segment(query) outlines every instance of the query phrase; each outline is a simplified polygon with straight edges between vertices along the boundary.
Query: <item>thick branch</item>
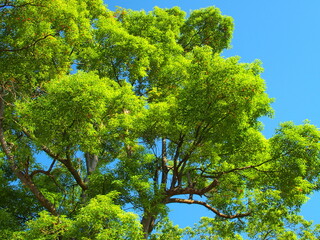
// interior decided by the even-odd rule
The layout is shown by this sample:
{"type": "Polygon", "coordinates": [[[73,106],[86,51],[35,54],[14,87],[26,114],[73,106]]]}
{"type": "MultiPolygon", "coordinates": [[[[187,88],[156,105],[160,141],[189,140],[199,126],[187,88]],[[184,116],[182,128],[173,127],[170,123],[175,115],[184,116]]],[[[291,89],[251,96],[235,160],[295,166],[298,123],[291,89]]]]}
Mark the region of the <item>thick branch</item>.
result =
{"type": "Polygon", "coordinates": [[[171,197],[172,196],[176,195],[189,194],[195,194],[201,196],[215,188],[219,183],[217,179],[214,179],[207,187],[200,189],[199,189],[192,187],[181,188],[181,187],[172,188],[166,191],[167,196],[171,197]]]}
{"type": "Polygon", "coordinates": [[[152,231],[154,229],[155,223],[155,216],[151,215],[152,214],[145,213],[141,221],[141,226],[142,224],[144,234],[144,238],[147,239],[149,235],[152,231]]]}
{"type": "Polygon", "coordinates": [[[167,203],[179,203],[192,204],[196,204],[201,205],[205,207],[216,214],[216,215],[224,218],[231,219],[240,218],[248,216],[252,213],[248,212],[249,213],[243,213],[231,215],[224,214],[219,211],[208,204],[202,201],[195,200],[189,199],[170,198],[169,198],[167,201],[167,203]]]}
{"type": "Polygon", "coordinates": [[[34,170],[30,175],[30,176],[32,180],[33,176],[39,173],[42,173],[46,175],[50,176],[51,171],[56,161],[56,159],[54,159],[51,164],[48,170],[47,171],[39,169],[38,170],[34,170]]]}
{"type": "Polygon", "coordinates": [[[82,179],[80,175],[79,174],[79,173],[73,166],[70,158],[67,159],[63,161],[62,162],[69,171],[73,176],[77,183],[83,190],[87,190],[88,188],[88,187],[82,179]]]}

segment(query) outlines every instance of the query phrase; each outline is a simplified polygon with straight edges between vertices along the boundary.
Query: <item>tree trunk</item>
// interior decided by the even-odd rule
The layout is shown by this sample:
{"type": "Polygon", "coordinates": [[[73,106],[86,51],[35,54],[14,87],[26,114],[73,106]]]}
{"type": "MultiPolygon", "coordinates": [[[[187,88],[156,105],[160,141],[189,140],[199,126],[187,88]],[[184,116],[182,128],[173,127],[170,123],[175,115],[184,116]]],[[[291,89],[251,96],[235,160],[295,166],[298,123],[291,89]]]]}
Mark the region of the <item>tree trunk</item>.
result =
{"type": "Polygon", "coordinates": [[[143,225],[144,238],[147,239],[148,239],[149,234],[151,233],[154,228],[155,224],[155,216],[149,213],[145,213],[141,221],[142,227],[143,225]]]}

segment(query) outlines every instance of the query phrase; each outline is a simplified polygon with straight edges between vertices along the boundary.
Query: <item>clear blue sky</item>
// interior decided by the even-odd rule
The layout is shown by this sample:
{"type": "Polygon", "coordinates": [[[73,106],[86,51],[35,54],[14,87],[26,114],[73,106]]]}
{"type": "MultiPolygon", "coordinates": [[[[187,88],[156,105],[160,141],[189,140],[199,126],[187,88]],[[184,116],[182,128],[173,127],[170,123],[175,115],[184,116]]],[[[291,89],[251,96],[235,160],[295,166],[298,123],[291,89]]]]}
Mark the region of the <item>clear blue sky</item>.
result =
{"type": "MultiPolygon", "coordinates": [[[[264,134],[270,138],[280,122],[293,121],[299,125],[303,120],[308,119],[315,125],[320,126],[320,110],[319,106],[320,100],[320,62],[320,0],[266,0],[262,1],[252,0],[135,0],[104,0],[110,9],[114,10],[116,6],[138,10],[144,9],[149,12],[155,6],[166,8],[177,6],[187,12],[191,10],[212,6],[220,7],[222,14],[234,17],[235,29],[232,44],[232,49],[225,51],[223,55],[228,56],[239,55],[243,62],[251,62],[256,59],[262,60],[265,71],[263,77],[267,84],[267,91],[270,97],[275,98],[274,108],[276,116],[272,119],[263,119],[265,126],[264,134]]],[[[183,227],[197,222],[201,215],[212,216],[214,215],[201,207],[171,205],[172,211],[170,215],[175,223],[183,227]]],[[[320,223],[320,194],[314,195],[303,209],[302,215],[316,223],[320,223]]]]}

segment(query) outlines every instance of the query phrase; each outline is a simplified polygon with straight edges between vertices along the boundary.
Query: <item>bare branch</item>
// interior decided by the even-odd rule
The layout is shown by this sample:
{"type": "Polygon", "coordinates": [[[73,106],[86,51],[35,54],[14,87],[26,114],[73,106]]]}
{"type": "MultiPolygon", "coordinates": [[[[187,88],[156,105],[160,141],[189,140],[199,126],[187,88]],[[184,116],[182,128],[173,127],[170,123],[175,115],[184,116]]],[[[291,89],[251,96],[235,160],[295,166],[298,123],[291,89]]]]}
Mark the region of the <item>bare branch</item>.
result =
{"type": "Polygon", "coordinates": [[[72,164],[71,158],[68,157],[67,160],[66,160],[62,162],[69,171],[73,176],[77,183],[83,190],[87,190],[88,188],[88,187],[82,179],[80,175],[79,174],[79,173],[74,167],[72,164]]]}
{"type": "Polygon", "coordinates": [[[34,170],[30,175],[31,178],[33,178],[33,176],[39,173],[42,173],[49,176],[56,161],[56,159],[54,159],[51,164],[48,170],[47,171],[39,169],[38,170],[34,170]]]}
{"type": "Polygon", "coordinates": [[[199,189],[192,187],[181,188],[181,187],[172,188],[166,191],[167,196],[171,197],[172,196],[176,195],[189,194],[195,194],[201,196],[215,188],[219,183],[217,179],[214,179],[208,186],[201,189],[199,189]]]}
{"type": "Polygon", "coordinates": [[[215,208],[214,208],[205,202],[196,200],[188,199],[173,198],[169,198],[167,201],[167,203],[179,203],[192,204],[196,204],[201,205],[205,207],[216,214],[216,215],[224,218],[231,219],[240,218],[248,216],[251,214],[250,212],[246,213],[242,213],[231,215],[224,214],[219,211],[215,208]]]}

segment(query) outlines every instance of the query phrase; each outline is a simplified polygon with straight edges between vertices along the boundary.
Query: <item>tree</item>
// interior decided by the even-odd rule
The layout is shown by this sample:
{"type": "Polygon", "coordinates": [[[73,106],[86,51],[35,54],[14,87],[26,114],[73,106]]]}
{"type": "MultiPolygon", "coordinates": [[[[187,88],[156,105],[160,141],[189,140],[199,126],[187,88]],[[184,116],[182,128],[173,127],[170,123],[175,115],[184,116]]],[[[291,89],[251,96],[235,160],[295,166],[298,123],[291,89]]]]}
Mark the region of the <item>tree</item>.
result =
{"type": "Polygon", "coordinates": [[[7,200],[0,207],[10,218],[2,233],[9,238],[29,239],[103,239],[108,236],[136,239],[144,238],[157,239],[186,235],[190,237],[196,234],[204,239],[225,238],[238,239],[244,231],[249,237],[261,239],[294,237],[317,238],[316,232],[309,223],[297,215],[301,206],[307,199],[307,195],[319,188],[319,130],[308,122],[298,126],[289,122],[281,124],[272,138],[266,139],[261,133],[262,126],[258,119],[263,116],[272,116],[271,101],[265,91],[265,84],[260,75],[262,71],[261,62],[241,63],[238,57],[223,58],[220,53],[230,45],[233,29],[232,18],[222,15],[218,8],[210,7],[194,11],[188,16],[178,8],[165,9],[155,8],[152,12],[134,11],[120,8],[114,12],[107,9],[101,1],[59,0],[54,1],[8,0],[0,2],[1,25],[0,36],[0,60],[1,77],[0,108],[1,176],[6,196],[21,196],[18,216],[7,200]],[[182,230],[169,224],[166,217],[169,203],[194,204],[201,205],[215,214],[213,219],[204,218],[196,228],[182,230]],[[131,208],[140,216],[142,233],[137,230],[140,226],[133,214],[122,211],[120,207],[131,208]],[[38,159],[39,155],[50,158],[49,165],[38,159]],[[157,225],[160,230],[155,234],[151,233],[157,225]],[[37,204],[29,202],[29,198],[37,199],[37,204]]]}

